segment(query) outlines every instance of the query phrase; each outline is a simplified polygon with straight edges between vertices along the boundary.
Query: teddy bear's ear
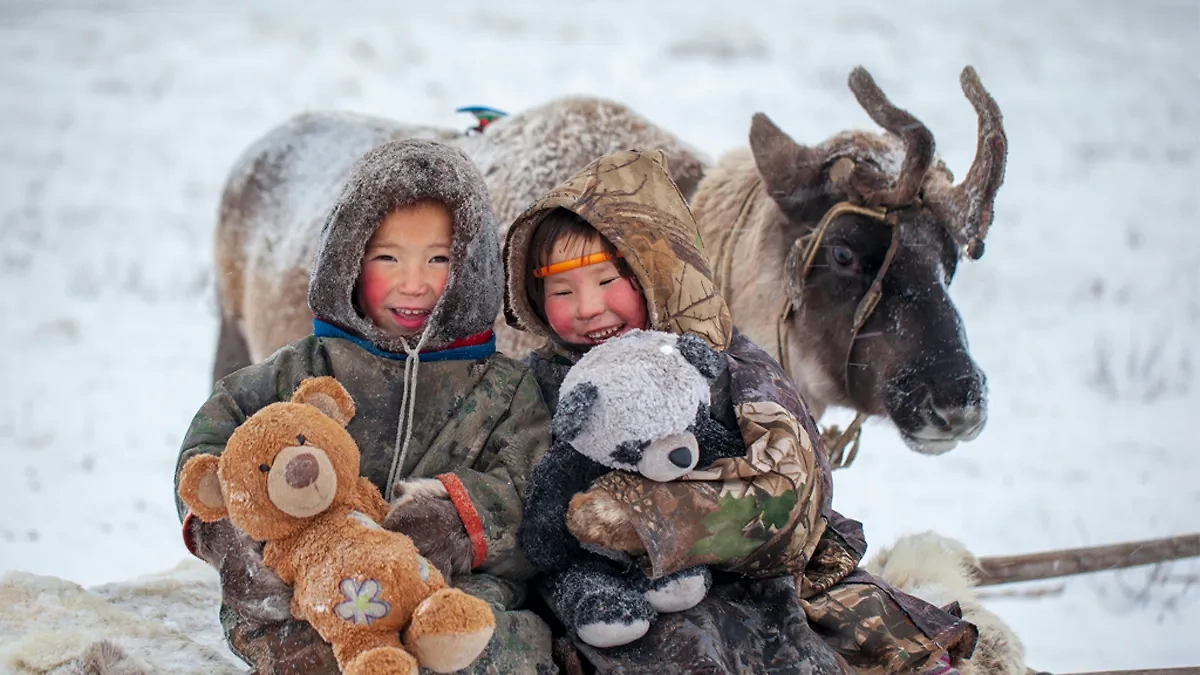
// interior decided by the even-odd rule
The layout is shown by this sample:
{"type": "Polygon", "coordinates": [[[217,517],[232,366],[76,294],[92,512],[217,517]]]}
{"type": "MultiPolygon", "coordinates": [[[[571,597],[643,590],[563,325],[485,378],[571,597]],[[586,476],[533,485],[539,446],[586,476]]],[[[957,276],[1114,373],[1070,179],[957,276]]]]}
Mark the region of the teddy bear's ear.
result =
{"type": "Polygon", "coordinates": [[[722,371],[722,356],[699,337],[693,333],[685,332],[677,339],[677,347],[686,360],[693,364],[702,375],[709,379],[715,379],[722,371]]]}
{"type": "Polygon", "coordinates": [[[292,397],[291,402],[312,405],[344,427],[355,415],[355,408],[352,398],[342,385],[334,377],[324,376],[303,380],[292,397]]]}
{"type": "Polygon", "coordinates": [[[588,418],[590,410],[599,396],[599,390],[595,385],[589,382],[582,382],[561,396],[551,423],[551,431],[555,438],[566,441],[570,441],[578,435],[588,418]]]}
{"type": "Polygon", "coordinates": [[[218,476],[220,457],[209,454],[201,454],[193,457],[186,463],[180,473],[178,492],[181,500],[191,512],[205,522],[213,522],[228,516],[223,493],[218,476]]]}

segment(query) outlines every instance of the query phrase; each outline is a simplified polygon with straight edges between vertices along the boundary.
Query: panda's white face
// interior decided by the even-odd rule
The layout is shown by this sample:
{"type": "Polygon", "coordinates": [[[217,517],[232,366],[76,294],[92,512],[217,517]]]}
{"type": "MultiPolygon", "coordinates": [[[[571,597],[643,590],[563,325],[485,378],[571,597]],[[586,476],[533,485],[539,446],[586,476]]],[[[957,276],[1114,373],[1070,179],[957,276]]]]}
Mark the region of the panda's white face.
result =
{"type": "Polygon", "coordinates": [[[607,467],[634,472],[652,480],[665,482],[678,479],[694,469],[699,459],[698,443],[693,431],[698,414],[709,406],[709,382],[676,348],[674,335],[649,331],[634,331],[618,339],[595,347],[569,372],[562,385],[557,415],[575,417],[568,440],[576,451],[607,467]]]}
{"type": "Polygon", "coordinates": [[[628,404],[629,400],[607,400],[600,398],[593,402],[588,422],[570,442],[576,451],[605,466],[637,473],[655,481],[666,482],[678,479],[694,469],[699,457],[698,441],[692,431],[698,408],[692,406],[690,414],[684,409],[650,409],[628,404]],[[641,433],[622,435],[618,433],[631,427],[605,424],[617,421],[632,422],[633,429],[643,424],[641,433]]]}

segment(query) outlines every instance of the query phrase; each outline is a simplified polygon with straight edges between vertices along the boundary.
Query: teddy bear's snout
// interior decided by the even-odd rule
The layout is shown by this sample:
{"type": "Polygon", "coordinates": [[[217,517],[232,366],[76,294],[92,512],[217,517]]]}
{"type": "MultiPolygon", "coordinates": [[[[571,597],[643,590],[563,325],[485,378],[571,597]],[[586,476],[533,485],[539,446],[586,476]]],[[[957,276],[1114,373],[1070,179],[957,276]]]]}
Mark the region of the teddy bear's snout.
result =
{"type": "Polygon", "coordinates": [[[337,489],[337,478],[331,461],[323,450],[312,445],[302,445],[283,448],[275,457],[268,476],[268,494],[272,503],[286,514],[300,518],[311,517],[324,511],[333,502],[337,489]]]}
{"type": "Polygon", "coordinates": [[[295,489],[301,489],[315,483],[320,474],[320,470],[316,458],[310,453],[304,453],[296,456],[288,461],[285,470],[285,479],[288,485],[295,489]]]}

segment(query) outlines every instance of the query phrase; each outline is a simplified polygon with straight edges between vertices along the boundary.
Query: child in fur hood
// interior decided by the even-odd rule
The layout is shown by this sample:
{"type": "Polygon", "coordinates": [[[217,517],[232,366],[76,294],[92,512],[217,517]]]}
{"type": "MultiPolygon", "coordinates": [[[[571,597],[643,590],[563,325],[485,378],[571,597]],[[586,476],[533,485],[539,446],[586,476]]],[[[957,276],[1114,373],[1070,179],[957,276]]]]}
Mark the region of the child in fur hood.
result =
{"type": "MultiPolygon", "coordinates": [[[[304,378],[334,376],[352,395],[357,413],[346,427],[361,449],[361,470],[393,503],[382,526],[408,534],[420,550],[455,585],[492,603],[498,621],[494,638],[468,672],[552,673],[549,627],[529,611],[516,611],[524,595],[523,581],[533,573],[516,543],[526,476],[549,445],[549,414],[534,377],[524,365],[496,353],[491,325],[500,308],[503,284],[497,228],[483,178],[463,152],[427,140],[406,140],[382,144],[358,160],[323,229],[309,284],[309,305],[314,315],[314,333],[219,381],[186,432],[176,470],[197,453],[220,454],[234,429],[250,415],[274,401],[287,400],[304,378]]],[[[260,673],[337,673],[332,650],[307,623],[293,618],[289,610],[291,591],[261,560],[261,547],[224,520],[206,525],[179,506],[188,548],[221,572],[223,596],[221,619],[230,647],[260,673]]]]}
{"type": "Polygon", "coordinates": [[[780,365],[733,327],[729,311],[716,288],[689,209],[667,173],[662,152],[625,151],[599,158],[525,211],[508,230],[505,247],[507,273],[506,318],[511,326],[546,337],[545,345],[527,356],[547,402],[554,409],[565,373],[593,345],[636,328],[696,334],[725,356],[725,371],[713,382],[711,416],[731,433],[742,435],[752,460],[720,460],[707,472],[717,478],[658,483],[625,472],[608,473],[575,501],[567,524],[582,543],[634,555],[656,578],[703,563],[717,570],[709,596],[693,609],[659,616],[646,636],[626,646],[600,650],[570,636],[579,659],[597,673],[745,673],[941,673],[972,653],[978,631],[959,617],[899,591],[857,568],[866,548],[860,524],[832,511],[831,471],[812,418],[780,365]],[[764,513],[765,504],[794,504],[783,527],[764,513]],[[719,521],[738,526],[708,528],[719,521]]]}

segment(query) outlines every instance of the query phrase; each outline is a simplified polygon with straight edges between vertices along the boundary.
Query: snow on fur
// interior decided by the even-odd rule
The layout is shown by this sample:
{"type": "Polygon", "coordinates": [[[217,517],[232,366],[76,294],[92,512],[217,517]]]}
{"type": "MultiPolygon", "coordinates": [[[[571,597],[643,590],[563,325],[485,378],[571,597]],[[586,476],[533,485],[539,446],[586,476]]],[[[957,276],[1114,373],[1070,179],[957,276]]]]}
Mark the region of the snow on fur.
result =
{"type": "Polygon", "coordinates": [[[396,352],[406,351],[405,340],[390,336],[354,308],[352,298],[367,243],[383,218],[394,209],[429,199],[445,204],[453,220],[450,272],[445,287],[427,321],[425,346],[431,349],[444,348],[455,340],[487,330],[500,310],[503,279],[498,235],[488,192],[476,167],[461,150],[425,139],[403,139],[380,144],[366,153],[355,165],[322,231],[309,285],[307,306],[320,318],[353,331],[379,347],[396,352]]]}

